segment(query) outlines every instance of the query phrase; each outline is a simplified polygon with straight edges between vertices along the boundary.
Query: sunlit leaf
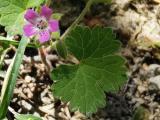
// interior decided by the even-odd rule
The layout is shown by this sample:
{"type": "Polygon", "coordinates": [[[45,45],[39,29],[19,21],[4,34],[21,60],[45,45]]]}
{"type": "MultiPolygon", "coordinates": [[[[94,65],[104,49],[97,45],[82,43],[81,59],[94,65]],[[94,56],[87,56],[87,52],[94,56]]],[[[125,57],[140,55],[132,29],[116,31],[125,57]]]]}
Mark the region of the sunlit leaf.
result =
{"type": "Polygon", "coordinates": [[[72,110],[78,110],[86,114],[90,114],[96,112],[97,108],[105,106],[106,101],[104,92],[115,91],[119,89],[126,79],[126,74],[125,76],[126,68],[124,67],[125,59],[116,54],[120,47],[120,42],[116,40],[115,36],[110,28],[104,28],[96,27],[92,29],[85,27],[80,27],[78,26],[71,32],[65,40],[65,43],[70,54],[74,55],[79,61],[79,65],[63,65],[53,70],[52,75],[52,79],[56,82],[52,88],[54,96],[60,98],[64,101],[69,102],[72,110]]]}

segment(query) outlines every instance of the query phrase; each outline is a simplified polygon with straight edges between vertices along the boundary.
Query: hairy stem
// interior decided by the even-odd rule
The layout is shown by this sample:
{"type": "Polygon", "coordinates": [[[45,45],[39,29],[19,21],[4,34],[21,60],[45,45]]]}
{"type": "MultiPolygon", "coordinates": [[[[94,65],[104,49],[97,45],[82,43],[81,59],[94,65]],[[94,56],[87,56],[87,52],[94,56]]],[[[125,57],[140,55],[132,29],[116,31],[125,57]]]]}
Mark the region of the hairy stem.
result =
{"type": "Polygon", "coordinates": [[[39,53],[40,56],[43,63],[44,65],[45,63],[46,68],[46,70],[49,74],[51,70],[51,67],[47,61],[46,56],[46,52],[45,52],[43,47],[42,47],[38,49],[39,53]]]}

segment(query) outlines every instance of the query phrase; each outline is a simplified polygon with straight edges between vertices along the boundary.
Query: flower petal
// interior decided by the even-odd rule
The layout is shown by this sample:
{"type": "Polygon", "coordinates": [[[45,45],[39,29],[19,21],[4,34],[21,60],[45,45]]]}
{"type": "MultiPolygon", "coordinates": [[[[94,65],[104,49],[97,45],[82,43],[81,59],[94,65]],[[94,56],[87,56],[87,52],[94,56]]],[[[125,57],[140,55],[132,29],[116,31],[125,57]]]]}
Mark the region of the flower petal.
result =
{"type": "Polygon", "coordinates": [[[40,15],[45,17],[45,18],[49,19],[52,14],[52,10],[48,7],[46,6],[42,6],[40,15]]]}
{"type": "Polygon", "coordinates": [[[34,10],[30,9],[29,8],[24,16],[25,19],[29,22],[33,24],[34,24],[36,19],[38,16],[38,15],[34,10]]]}
{"type": "Polygon", "coordinates": [[[24,33],[27,37],[29,37],[36,34],[37,32],[36,28],[31,24],[28,24],[23,27],[24,33]]]}
{"type": "Polygon", "coordinates": [[[51,32],[55,32],[59,30],[59,21],[57,20],[50,20],[49,23],[49,28],[51,32]]]}
{"type": "Polygon", "coordinates": [[[50,37],[50,33],[48,29],[45,30],[40,32],[39,33],[39,39],[40,43],[45,43],[43,42],[49,41],[50,37]]]}

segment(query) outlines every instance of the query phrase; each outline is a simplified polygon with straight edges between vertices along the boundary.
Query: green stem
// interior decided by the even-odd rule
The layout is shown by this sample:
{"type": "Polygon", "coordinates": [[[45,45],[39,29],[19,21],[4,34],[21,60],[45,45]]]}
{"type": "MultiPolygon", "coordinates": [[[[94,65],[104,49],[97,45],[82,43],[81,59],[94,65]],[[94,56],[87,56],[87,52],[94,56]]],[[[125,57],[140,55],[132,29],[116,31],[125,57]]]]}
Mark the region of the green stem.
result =
{"type": "Polygon", "coordinates": [[[29,41],[26,37],[23,36],[19,44],[19,46],[15,55],[7,71],[7,73],[5,77],[1,92],[0,107],[0,119],[6,118],[5,117],[8,110],[8,107],[10,103],[13,93],[17,78],[19,72],[19,68],[22,62],[25,49],[26,48],[29,41]]]}
{"type": "Polygon", "coordinates": [[[66,37],[75,27],[84,17],[90,8],[93,2],[93,0],[89,0],[86,5],[85,7],[79,16],[73,23],[66,31],[61,37],[61,38],[59,39],[64,40],[66,37]]]}

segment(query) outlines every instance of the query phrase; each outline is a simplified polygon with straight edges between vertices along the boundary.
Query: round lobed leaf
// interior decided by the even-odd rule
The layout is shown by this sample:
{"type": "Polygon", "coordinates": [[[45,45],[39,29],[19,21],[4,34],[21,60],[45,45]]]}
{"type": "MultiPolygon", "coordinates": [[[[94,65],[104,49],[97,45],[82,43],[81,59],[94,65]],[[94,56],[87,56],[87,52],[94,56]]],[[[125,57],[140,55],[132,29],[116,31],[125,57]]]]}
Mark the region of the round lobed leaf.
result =
{"type": "Polygon", "coordinates": [[[120,47],[120,42],[116,40],[116,38],[113,33],[111,28],[104,28],[96,27],[92,29],[87,27],[83,27],[77,26],[68,36],[65,40],[65,43],[70,54],[74,55],[78,59],[81,64],[75,65],[62,65],[54,70],[53,69],[52,76],[53,81],[57,81],[52,88],[54,95],[60,98],[64,101],[69,102],[72,110],[78,110],[88,115],[94,112],[96,112],[97,108],[105,106],[105,96],[104,92],[115,91],[119,89],[123,84],[127,78],[126,77],[126,69],[124,66],[125,60],[121,57],[116,54],[120,47]]]}

